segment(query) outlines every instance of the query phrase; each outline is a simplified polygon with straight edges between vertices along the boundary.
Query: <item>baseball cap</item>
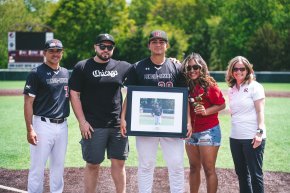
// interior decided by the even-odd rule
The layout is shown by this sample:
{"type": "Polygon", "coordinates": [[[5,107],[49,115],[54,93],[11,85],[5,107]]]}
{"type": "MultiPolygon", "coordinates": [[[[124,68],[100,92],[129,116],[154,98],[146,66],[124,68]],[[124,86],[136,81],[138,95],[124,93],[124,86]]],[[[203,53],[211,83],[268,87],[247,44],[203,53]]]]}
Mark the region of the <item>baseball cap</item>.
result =
{"type": "Polygon", "coordinates": [[[96,42],[94,43],[98,44],[104,41],[109,41],[113,43],[114,46],[115,42],[113,36],[109,34],[105,33],[106,34],[99,34],[96,39],[96,42]]]}
{"type": "Polygon", "coordinates": [[[44,48],[45,50],[50,49],[63,49],[63,45],[61,41],[57,39],[54,39],[46,41],[44,48]]]}
{"type": "Polygon", "coordinates": [[[163,39],[163,40],[168,42],[168,38],[166,32],[165,32],[161,30],[155,30],[151,32],[149,38],[149,42],[154,39],[163,39]]]}

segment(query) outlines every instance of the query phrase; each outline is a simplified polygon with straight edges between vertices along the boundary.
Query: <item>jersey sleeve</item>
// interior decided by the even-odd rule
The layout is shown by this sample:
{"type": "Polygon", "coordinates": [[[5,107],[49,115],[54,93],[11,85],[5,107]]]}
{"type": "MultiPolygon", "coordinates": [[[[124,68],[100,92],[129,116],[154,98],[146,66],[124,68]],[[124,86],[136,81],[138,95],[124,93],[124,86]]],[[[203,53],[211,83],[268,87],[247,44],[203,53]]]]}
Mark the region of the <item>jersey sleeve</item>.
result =
{"type": "Polygon", "coordinates": [[[178,87],[188,87],[187,84],[186,78],[183,72],[182,71],[182,67],[181,63],[177,62],[170,61],[173,65],[176,71],[176,82],[175,86],[178,87]]]}
{"type": "Polygon", "coordinates": [[[39,87],[38,82],[37,69],[33,69],[29,74],[26,80],[25,86],[24,89],[23,94],[28,95],[34,97],[37,95],[38,85],[39,87]]]}
{"type": "Polygon", "coordinates": [[[134,67],[133,64],[131,64],[127,62],[125,62],[126,66],[125,65],[126,69],[125,67],[126,71],[125,74],[124,74],[122,82],[123,82],[123,85],[125,81],[126,81],[129,74],[133,67],[134,67]]]}
{"type": "Polygon", "coordinates": [[[77,63],[74,68],[72,72],[72,74],[69,80],[69,86],[70,90],[75,90],[73,91],[81,92],[82,88],[81,85],[84,85],[82,84],[84,79],[83,74],[83,69],[81,63],[77,63]]]}
{"type": "Polygon", "coordinates": [[[178,74],[177,85],[177,87],[188,87],[187,82],[185,75],[181,72],[178,74]]]}
{"type": "Polygon", "coordinates": [[[129,70],[127,74],[127,77],[125,81],[124,80],[124,84],[125,86],[132,85],[136,85],[138,81],[137,73],[136,71],[137,63],[135,63],[129,70]]]}

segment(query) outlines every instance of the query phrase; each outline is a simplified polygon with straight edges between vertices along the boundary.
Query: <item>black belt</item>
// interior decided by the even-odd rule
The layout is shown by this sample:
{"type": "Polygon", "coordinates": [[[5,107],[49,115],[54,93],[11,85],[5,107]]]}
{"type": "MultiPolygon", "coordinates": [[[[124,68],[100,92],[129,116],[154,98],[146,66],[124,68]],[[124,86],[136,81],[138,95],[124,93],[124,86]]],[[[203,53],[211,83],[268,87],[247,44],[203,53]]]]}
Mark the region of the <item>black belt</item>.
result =
{"type": "Polygon", "coordinates": [[[66,119],[67,118],[57,118],[59,119],[49,118],[41,117],[41,120],[45,122],[47,121],[45,120],[48,120],[52,123],[60,124],[64,122],[66,119]]]}

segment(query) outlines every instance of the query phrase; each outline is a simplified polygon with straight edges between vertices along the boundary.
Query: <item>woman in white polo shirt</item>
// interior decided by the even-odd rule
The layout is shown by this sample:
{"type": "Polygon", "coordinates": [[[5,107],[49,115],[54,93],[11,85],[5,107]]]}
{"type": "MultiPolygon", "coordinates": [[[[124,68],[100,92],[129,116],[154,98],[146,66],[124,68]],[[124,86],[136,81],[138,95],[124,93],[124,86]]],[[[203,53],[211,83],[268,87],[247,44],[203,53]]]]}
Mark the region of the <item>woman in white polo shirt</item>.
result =
{"type": "Polygon", "coordinates": [[[263,171],[262,170],[266,134],[264,118],[265,95],[263,86],[255,80],[252,66],[246,58],[242,56],[235,56],[228,64],[226,76],[226,81],[229,87],[230,87],[228,93],[231,116],[231,123],[230,146],[236,173],[238,176],[240,191],[242,193],[264,193],[263,171]]]}

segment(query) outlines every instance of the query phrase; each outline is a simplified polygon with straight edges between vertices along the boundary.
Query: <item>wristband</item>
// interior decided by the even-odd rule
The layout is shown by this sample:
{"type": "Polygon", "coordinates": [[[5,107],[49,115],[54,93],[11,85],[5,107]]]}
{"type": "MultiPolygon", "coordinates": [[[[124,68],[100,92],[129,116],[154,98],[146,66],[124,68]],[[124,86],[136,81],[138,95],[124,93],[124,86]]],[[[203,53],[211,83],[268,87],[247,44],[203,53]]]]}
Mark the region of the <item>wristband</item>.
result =
{"type": "Polygon", "coordinates": [[[257,131],[257,133],[262,134],[263,134],[264,130],[263,132],[263,129],[258,128],[257,131]]]}

